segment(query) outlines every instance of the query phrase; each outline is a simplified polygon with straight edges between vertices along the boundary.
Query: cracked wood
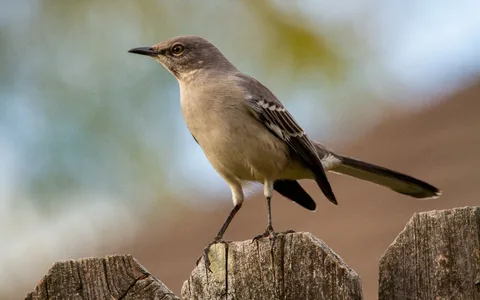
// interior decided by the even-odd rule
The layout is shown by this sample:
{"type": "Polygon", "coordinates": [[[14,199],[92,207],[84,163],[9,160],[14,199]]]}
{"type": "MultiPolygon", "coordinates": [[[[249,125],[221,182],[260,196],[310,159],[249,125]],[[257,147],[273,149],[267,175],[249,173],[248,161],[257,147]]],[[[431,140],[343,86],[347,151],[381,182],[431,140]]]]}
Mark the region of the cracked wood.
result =
{"type": "MultiPolygon", "coordinates": [[[[279,234],[272,250],[268,237],[255,242],[249,241],[213,245],[210,255],[212,273],[207,273],[202,260],[182,286],[182,299],[354,299],[362,299],[362,291],[359,276],[351,269],[324,243],[309,233],[279,234]]],[[[415,214],[401,233],[381,258],[379,300],[414,299],[480,299],[480,207],[466,207],[415,214]]],[[[55,263],[33,291],[25,299],[157,299],[163,300],[179,299],[162,283],[150,274],[130,255],[85,259],[55,263]]]]}
{"type": "Polygon", "coordinates": [[[74,261],[73,260],[55,263],[33,291],[27,295],[26,300],[68,299],[147,299],[170,300],[179,299],[161,282],[150,274],[130,255],[124,255],[122,256],[108,256],[104,258],[88,258],[74,261]]]}
{"type": "Polygon", "coordinates": [[[190,277],[182,286],[181,299],[238,299],[325,299],[333,300],[346,299],[351,300],[362,299],[362,291],[359,276],[343,262],[341,258],[330,249],[326,244],[309,233],[278,234],[272,252],[269,239],[265,238],[256,241],[233,242],[226,244],[216,244],[211,248],[210,255],[212,273],[207,273],[205,269],[203,259],[192,273],[190,277]]]}
{"type": "Polygon", "coordinates": [[[466,207],[446,210],[434,211],[415,214],[382,257],[380,261],[379,300],[440,299],[456,299],[480,300],[480,207],[466,207]]]}

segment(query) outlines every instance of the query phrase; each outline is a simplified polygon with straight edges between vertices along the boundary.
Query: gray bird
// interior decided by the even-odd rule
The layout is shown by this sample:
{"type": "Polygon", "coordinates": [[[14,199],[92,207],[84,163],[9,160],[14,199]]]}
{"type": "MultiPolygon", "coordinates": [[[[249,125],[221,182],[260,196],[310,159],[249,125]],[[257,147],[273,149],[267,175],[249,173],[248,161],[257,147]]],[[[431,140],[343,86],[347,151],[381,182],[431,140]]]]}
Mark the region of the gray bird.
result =
{"type": "Polygon", "coordinates": [[[319,143],[311,140],[273,93],[259,81],[239,71],[213,44],[202,38],[194,36],[180,36],[159,43],[150,47],[138,47],[128,52],[149,56],[164,66],[179,81],[181,110],[187,126],[194,138],[215,170],[220,174],[230,187],[234,206],[219,232],[204,250],[205,265],[209,268],[208,251],[213,244],[221,242],[226,229],[242,205],[244,198],[242,183],[250,181],[264,183],[264,195],[267,201],[268,225],[264,233],[254,238],[269,237],[274,241],[275,233],[272,226],[271,209],[271,199],[274,190],[309,210],[316,210],[316,203],[300,185],[297,180],[304,179],[313,179],[329,201],[336,205],[337,201],[326,175],[326,171],[348,175],[389,188],[399,193],[421,199],[438,197],[442,193],[436,187],[417,179],[388,169],[334,153],[319,143]]]}

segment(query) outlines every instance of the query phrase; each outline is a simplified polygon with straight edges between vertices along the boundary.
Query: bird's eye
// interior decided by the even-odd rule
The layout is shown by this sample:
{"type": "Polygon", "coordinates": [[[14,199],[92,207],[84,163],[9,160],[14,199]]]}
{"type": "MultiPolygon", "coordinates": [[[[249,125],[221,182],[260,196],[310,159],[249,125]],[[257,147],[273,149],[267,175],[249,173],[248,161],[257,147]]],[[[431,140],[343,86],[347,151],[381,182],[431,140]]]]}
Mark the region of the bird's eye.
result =
{"type": "Polygon", "coordinates": [[[180,44],[177,44],[173,45],[173,46],[171,50],[174,55],[180,55],[184,50],[184,46],[180,44]]]}

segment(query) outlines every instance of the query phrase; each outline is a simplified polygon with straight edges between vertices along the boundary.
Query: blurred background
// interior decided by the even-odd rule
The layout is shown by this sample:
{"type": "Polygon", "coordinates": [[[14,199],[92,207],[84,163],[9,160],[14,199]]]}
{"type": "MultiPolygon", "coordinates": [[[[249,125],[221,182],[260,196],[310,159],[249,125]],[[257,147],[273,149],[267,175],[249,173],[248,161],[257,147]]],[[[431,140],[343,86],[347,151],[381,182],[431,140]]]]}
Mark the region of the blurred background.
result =
{"type": "MultiPolygon", "coordinates": [[[[214,236],[232,207],[229,189],[208,163],[184,125],[179,106],[179,92],[176,80],[152,59],[126,53],[130,48],[149,45],[181,34],[199,35],[211,41],[241,70],[255,77],[272,89],[312,138],[341,153],[398,170],[432,183],[444,191],[443,197],[434,201],[417,201],[371,184],[335,175],[329,177],[339,200],[338,208],[328,203],[313,182],[301,182],[317,201],[317,213],[311,213],[276,194],[273,204],[273,219],[276,230],[292,229],[312,232],[327,243],[361,276],[366,299],[376,299],[378,259],[415,212],[480,204],[480,2],[473,0],[449,1],[445,0],[249,1],[101,1],[3,0],[0,17],[0,299],[20,299],[30,292],[55,261],[89,256],[130,253],[177,294],[203,248],[214,236]]],[[[226,235],[229,240],[246,240],[263,231],[267,222],[265,202],[257,186],[248,191],[248,199],[226,235]]]]}

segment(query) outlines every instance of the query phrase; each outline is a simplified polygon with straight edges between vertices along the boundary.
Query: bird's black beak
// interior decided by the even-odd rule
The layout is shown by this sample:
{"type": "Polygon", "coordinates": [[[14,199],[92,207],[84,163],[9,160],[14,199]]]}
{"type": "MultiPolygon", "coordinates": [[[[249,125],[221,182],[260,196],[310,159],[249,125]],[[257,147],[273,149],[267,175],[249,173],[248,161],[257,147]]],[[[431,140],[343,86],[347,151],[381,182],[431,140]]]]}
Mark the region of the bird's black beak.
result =
{"type": "Polygon", "coordinates": [[[151,56],[157,56],[158,54],[158,53],[154,48],[150,47],[137,47],[139,48],[134,48],[129,50],[128,52],[142,55],[151,56]]]}

